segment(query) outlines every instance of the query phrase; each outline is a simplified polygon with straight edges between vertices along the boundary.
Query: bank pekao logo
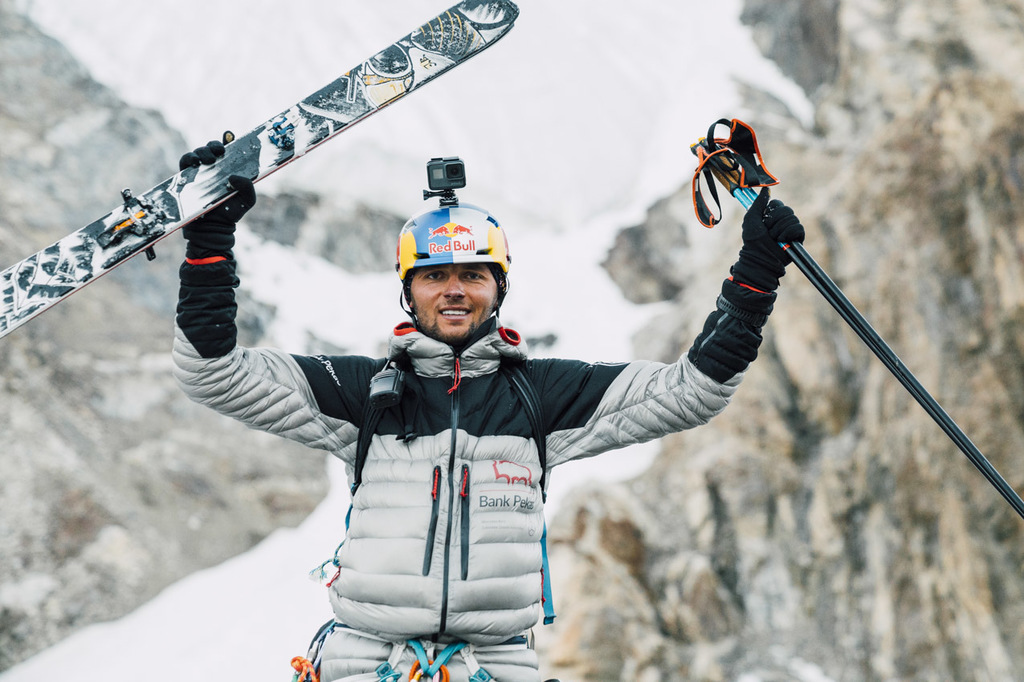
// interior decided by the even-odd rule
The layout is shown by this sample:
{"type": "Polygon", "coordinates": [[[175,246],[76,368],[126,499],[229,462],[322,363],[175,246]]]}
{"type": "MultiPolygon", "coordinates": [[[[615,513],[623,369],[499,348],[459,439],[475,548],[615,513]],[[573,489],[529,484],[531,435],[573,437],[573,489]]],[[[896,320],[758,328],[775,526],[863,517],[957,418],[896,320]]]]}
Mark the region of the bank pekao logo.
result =
{"type": "Polygon", "coordinates": [[[492,463],[496,481],[504,481],[510,486],[519,483],[528,486],[532,486],[533,471],[528,467],[520,464],[505,460],[497,460],[492,463]]]}

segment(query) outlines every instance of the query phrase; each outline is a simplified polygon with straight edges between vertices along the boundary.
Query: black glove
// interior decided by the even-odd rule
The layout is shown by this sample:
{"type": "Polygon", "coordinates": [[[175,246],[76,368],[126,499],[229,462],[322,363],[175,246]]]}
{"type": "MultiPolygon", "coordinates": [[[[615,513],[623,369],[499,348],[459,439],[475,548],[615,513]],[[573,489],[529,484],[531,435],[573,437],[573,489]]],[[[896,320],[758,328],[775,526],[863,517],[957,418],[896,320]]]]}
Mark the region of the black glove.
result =
{"type": "MultiPolygon", "coordinates": [[[[228,180],[229,187],[236,193],[223,203],[188,225],[183,230],[184,237],[188,242],[187,257],[195,259],[228,254],[233,247],[235,225],[256,202],[256,193],[251,179],[241,175],[231,175],[228,180]]],[[[179,161],[179,170],[213,164],[226,153],[224,144],[218,141],[210,141],[205,145],[183,155],[179,161]]]]}
{"type": "Polygon", "coordinates": [[[741,285],[748,285],[765,292],[772,292],[778,287],[780,278],[785,275],[785,267],[792,259],[779,243],[799,243],[805,239],[805,231],[792,209],[779,200],[769,200],[769,188],[763,188],[757,198],[745,214],[742,229],[743,246],[740,251],[738,260],[731,270],[734,280],[741,285]]]}
{"type": "MultiPolygon", "coordinates": [[[[230,188],[237,193],[219,206],[203,216],[202,220],[226,223],[233,225],[239,221],[249,209],[253,207],[256,202],[256,193],[251,179],[240,175],[231,175],[228,180],[230,188]]],[[[179,161],[179,170],[184,170],[202,165],[211,165],[226,153],[225,145],[218,141],[210,141],[205,145],[183,155],[179,161]]]]}
{"type": "Polygon", "coordinates": [[[198,167],[201,165],[211,165],[216,162],[217,158],[221,157],[225,154],[226,148],[222,142],[214,140],[209,142],[203,147],[199,147],[194,150],[183,155],[179,161],[179,170],[185,170],[191,167],[198,167]]]}
{"type": "Polygon", "coordinates": [[[769,201],[769,193],[765,187],[744,216],[742,231],[743,244],[737,261],[731,270],[732,277],[724,281],[716,310],[707,318],[704,328],[689,351],[688,357],[699,370],[719,382],[726,382],[742,371],[755,359],[762,340],[761,329],[772,311],[780,278],[785,275],[785,266],[791,259],[779,243],[803,242],[804,229],[791,209],[778,200],[769,201]]]}

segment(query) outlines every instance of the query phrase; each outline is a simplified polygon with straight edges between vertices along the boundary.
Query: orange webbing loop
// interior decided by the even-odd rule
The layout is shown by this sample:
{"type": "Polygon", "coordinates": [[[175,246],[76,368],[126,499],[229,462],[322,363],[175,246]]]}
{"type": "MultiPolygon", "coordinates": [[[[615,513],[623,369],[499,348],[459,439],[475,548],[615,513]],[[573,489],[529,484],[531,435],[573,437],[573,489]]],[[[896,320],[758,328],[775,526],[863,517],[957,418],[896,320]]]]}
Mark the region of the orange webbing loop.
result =
{"type": "Polygon", "coordinates": [[[698,161],[691,184],[694,207],[698,220],[706,227],[713,227],[719,220],[709,203],[705,201],[700,186],[701,174],[707,180],[709,194],[720,212],[720,205],[715,184],[716,178],[731,195],[737,188],[755,188],[775,185],[779,182],[764,166],[755,133],[751,127],[738,119],[719,119],[709,128],[708,135],[690,146],[698,161]],[[714,132],[719,125],[728,125],[730,135],[726,138],[715,137],[714,132]]]}
{"type": "Polygon", "coordinates": [[[296,672],[292,682],[319,682],[316,671],[312,663],[307,659],[300,656],[295,656],[291,661],[291,665],[296,672]]]}
{"type": "MultiPolygon", "coordinates": [[[[414,682],[420,681],[424,673],[422,672],[419,660],[415,660],[411,668],[408,680],[414,682]]],[[[450,675],[446,665],[441,665],[438,671],[433,678],[435,682],[450,682],[450,675]]]]}

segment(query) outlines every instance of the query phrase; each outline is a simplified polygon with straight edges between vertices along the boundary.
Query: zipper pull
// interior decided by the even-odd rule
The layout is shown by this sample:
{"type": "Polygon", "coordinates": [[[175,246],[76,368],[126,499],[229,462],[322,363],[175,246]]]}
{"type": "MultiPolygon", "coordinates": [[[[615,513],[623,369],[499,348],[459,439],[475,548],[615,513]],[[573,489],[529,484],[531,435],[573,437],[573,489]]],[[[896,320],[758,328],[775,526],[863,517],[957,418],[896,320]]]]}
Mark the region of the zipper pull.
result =
{"type": "Polygon", "coordinates": [[[461,375],[460,360],[458,356],[455,357],[454,372],[454,379],[452,387],[448,391],[449,396],[456,391],[459,386],[461,382],[461,375]]]}
{"type": "Polygon", "coordinates": [[[426,537],[424,557],[422,571],[422,575],[426,576],[429,575],[439,515],[439,494],[442,472],[440,466],[435,466],[432,477],[431,488],[431,515],[428,532],[426,537]]]}
{"type": "Polygon", "coordinates": [[[462,479],[460,488],[461,526],[461,576],[462,580],[468,580],[469,558],[469,552],[471,539],[470,526],[470,508],[471,504],[469,496],[470,478],[470,468],[468,464],[464,464],[462,468],[462,479]]]}

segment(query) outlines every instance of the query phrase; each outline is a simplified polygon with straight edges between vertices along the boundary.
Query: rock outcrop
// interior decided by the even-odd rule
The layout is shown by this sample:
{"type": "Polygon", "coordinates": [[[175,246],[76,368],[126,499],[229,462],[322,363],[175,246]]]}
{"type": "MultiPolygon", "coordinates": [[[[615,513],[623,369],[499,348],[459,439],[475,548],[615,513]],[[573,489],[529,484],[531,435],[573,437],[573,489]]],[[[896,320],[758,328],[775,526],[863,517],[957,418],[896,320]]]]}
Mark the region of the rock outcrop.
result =
{"type": "MultiPolygon", "coordinates": [[[[158,260],[131,262],[0,342],[0,510],[0,671],[88,624],[115,618],[138,606],[176,579],[244,551],[278,526],[299,523],[325,494],[327,486],[322,457],[233,424],[188,402],[171,379],[169,352],[182,241],[174,235],[157,246],[158,260]]],[[[42,34],[7,2],[0,2],[0,248],[7,266],[105,213],[119,202],[118,188],[146,189],[169,175],[186,145],[156,113],[130,108],[89,76],[60,45],[42,34]]]]}
{"type": "MultiPolygon", "coordinates": [[[[553,672],[572,680],[793,680],[1015,680],[1024,666],[1024,584],[1024,523],[793,267],[789,268],[761,352],[729,410],[706,427],[668,439],[653,469],[629,483],[580,494],[551,530],[563,621],[544,637],[553,672]]],[[[810,93],[817,110],[812,131],[753,104],[735,115],[755,125],[769,168],[783,180],[775,195],[796,208],[808,232],[806,247],[1017,491],[1024,490],[1024,180],[1022,8],[1014,2],[936,4],[913,0],[894,2],[748,1],[745,13],[761,48],[810,93]]],[[[714,287],[734,258],[740,214],[734,210],[718,230],[733,230],[730,246],[691,234],[693,219],[676,217],[690,194],[687,186],[652,210],[649,220],[627,235],[632,244],[683,244],[674,251],[638,254],[632,265],[608,263],[619,282],[645,282],[644,292],[675,293],[675,311],[637,342],[640,355],[670,360],[689,345],[713,299],[714,287]],[[710,250],[708,267],[679,270],[696,249],[710,250]],[[649,341],[671,325],[681,330],[674,343],[649,341]]]]}

